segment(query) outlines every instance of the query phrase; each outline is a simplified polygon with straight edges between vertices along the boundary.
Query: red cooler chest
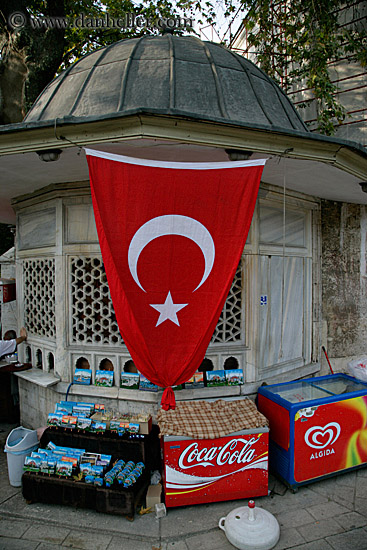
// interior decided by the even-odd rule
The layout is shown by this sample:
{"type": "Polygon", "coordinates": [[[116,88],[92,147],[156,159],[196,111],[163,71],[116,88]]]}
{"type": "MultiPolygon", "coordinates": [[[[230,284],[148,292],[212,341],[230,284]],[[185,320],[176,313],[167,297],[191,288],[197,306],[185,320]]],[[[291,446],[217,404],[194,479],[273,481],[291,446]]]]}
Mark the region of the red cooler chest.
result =
{"type": "Polygon", "coordinates": [[[163,479],[165,495],[165,503],[167,507],[179,506],[264,496],[268,494],[268,427],[243,430],[215,439],[193,439],[188,437],[172,436],[162,436],[161,442],[163,454],[163,479]]]}

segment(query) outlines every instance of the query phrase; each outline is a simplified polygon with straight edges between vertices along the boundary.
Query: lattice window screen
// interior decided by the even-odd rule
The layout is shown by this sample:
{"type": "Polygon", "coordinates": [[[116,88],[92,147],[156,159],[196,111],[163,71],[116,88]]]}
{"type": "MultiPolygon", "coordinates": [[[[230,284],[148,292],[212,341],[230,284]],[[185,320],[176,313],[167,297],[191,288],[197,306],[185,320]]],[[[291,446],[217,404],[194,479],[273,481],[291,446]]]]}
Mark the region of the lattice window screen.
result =
{"type": "Polygon", "coordinates": [[[241,261],[237,269],[233,282],[223,309],[212,337],[211,342],[214,343],[218,343],[241,342],[243,339],[244,330],[242,316],[242,286],[242,274],[243,270],[241,261]]]}
{"type": "MultiPolygon", "coordinates": [[[[119,331],[101,258],[95,257],[72,257],[70,266],[71,282],[71,314],[72,342],[118,345],[123,343],[119,331]]],[[[238,268],[225,305],[212,338],[212,343],[225,343],[242,341],[243,330],[242,325],[242,268],[241,263],[238,268]]]]}
{"type": "Polygon", "coordinates": [[[23,261],[24,304],[25,325],[29,332],[40,336],[54,339],[56,335],[55,330],[55,264],[54,259],[41,258],[43,259],[31,259],[23,261]]]}
{"type": "Polygon", "coordinates": [[[103,265],[101,258],[95,257],[73,257],[71,260],[70,270],[71,278],[71,320],[72,334],[72,342],[117,345],[123,343],[119,331],[103,265]]]}

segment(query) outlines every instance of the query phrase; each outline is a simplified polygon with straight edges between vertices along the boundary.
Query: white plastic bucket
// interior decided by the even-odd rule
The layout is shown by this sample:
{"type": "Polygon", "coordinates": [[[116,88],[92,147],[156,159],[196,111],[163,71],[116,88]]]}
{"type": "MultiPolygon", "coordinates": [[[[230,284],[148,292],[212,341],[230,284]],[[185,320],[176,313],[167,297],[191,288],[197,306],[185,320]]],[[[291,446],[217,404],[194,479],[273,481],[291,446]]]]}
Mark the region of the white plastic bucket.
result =
{"type": "Polygon", "coordinates": [[[19,487],[22,485],[21,481],[23,472],[23,468],[26,456],[30,455],[32,451],[36,450],[38,448],[39,444],[36,430],[30,430],[23,427],[18,427],[11,431],[7,438],[4,451],[7,453],[7,460],[9,480],[10,484],[15,487],[19,487]]]}

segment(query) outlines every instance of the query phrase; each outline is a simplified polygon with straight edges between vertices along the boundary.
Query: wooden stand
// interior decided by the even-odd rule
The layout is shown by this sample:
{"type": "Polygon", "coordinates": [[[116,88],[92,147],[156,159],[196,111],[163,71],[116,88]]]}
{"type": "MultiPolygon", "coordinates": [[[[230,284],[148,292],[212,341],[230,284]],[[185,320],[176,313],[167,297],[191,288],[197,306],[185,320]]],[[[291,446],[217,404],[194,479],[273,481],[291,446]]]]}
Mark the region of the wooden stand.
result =
{"type": "Polygon", "coordinates": [[[50,440],[57,446],[82,448],[89,452],[112,455],[112,462],[117,459],[130,460],[137,462],[142,461],[146,465],[141,477],[129,489],[115,483],[111,488],[99,487],[80,481],[42,473],[24,472],[22,479],[22,487],[23,497],[30,502],[41,502],[51,504],[59,504],[83,508],[93,509],[99,512],[133,517],[137,506],[145,493],[149,484],[151,469],[160,469],[160,451],[158,435],[158,427],[154,426],[151,433],[138,440],[130,439],[109,433],[103,434],[93,434],[71,429],[50,427],[45,430],[41,439],[40,446],[45,448],[50,440]]]}
{"type": "Polygon", "coordinates": [[[142,498],[149,484],[149,472],[144,472],[134,485],[128,488],[117,485],[110,488],[102,487],[98,487],[81,481],[77,482],[72,479],[49,475],[40,473],[24,472],[22,479],[22,492],[23,496],[29,503],[40,502],[50,504],[58,504],[82,508],[92,509],[103,513],[133,517],[137,506],[142,498]]]}
{"type": "MultiPolygon", "coordinates": [[[[15,402],[12,394],[12,378],[14,372],[19,372],[30,369],[33,365],[29,364],[23,364],[19,365],[3,363],[0,367],[0,422],[18,423],[20,418],[19,402],[15,402]]],[[[15,377],[15,384],[17,381],[15,377]]]]}
{"type": "Polygon", "coordinates": [[[88,452],[107,454],[112,456],[112,460],[120,459],[129,460],[136,462],[142,461],[145,465],[147,470],[161,470],[160,447],[160,443],[158,437],[158,427],[154,425],[150,434],[143,437],[137,440],[131,439],[108,432],[104,434],[95,434],[72,429],[64,428],[48,427],[43,434],[40,442],[40,446],[45,448],[50,441],[58,446],[67,447],[74,447],[84,449],[88,452]]]}

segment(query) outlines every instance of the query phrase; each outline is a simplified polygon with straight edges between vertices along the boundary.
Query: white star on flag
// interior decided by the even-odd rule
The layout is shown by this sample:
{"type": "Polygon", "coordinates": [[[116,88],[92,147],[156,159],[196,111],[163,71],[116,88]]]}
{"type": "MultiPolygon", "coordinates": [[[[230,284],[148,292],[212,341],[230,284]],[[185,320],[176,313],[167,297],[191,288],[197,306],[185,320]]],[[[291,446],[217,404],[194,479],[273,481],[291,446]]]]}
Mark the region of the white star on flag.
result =
{"type": "Polygon", "coordinates": [[[157,305],[150,304],[150,306],[157,310],[160,314],[157,322],[156,327],[165,321],[170,320],[177,325],[180,326],[177,316],[177,312],[187,306],[189,304],[174,304],[169,290],[164,304],[155,304],[157,305]]]}

